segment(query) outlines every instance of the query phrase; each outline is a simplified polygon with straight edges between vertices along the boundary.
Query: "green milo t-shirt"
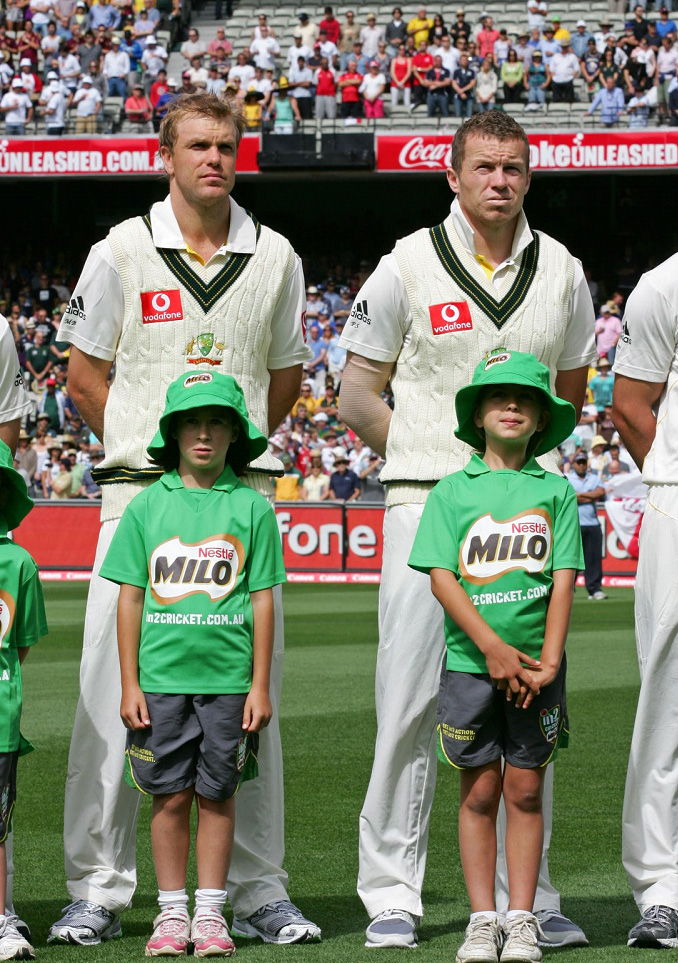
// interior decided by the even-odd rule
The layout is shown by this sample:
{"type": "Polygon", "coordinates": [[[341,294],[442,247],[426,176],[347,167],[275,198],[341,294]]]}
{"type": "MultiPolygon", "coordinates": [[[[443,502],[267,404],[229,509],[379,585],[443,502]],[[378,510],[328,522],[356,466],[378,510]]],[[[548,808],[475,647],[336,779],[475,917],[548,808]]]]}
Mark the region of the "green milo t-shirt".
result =
{"type": "Polygon", "coordinates": [[[134,498],[123,514],[99,574],[116,583],[134,585],[145,589],[139,655],[140,684],[143,691],[154,693],[215,694],[247,693],[251,687],[253,622],[250,593],[269,588],[286,580],[275,512],[263,496],[239,482],[228,464],[212,489],[186,489],[176,471],[169,472],[134,498]]]}
{"type": "MultiPolygon", "coordinates": [[[[428,496],[409,560],[410,567],[428,574],[433,567],[452,571],[484,619],[504,641],[530,656],[538,659],[543,645],[546,614],[554,570],[584,568],[584,563],[575,491],[564,477],[545,471],[531,458],[521,471],[492,469],[475,453],[465,468],[442,479],[428,496]]],[[[482,653],[446,613],[447,669],[484,674],[488,669],[482,653]]]]}
{"type": "Polygon", "coordinates": [[[20,724],[22,705],[22,681],[17,648],[32,646],[48,632],[41,586],[36,563],[26,550],[7,538],[7,526],[0,520],[0,752],[10,752],[19,749],[30,751],[30,745],[20,738],[20,724]]]}

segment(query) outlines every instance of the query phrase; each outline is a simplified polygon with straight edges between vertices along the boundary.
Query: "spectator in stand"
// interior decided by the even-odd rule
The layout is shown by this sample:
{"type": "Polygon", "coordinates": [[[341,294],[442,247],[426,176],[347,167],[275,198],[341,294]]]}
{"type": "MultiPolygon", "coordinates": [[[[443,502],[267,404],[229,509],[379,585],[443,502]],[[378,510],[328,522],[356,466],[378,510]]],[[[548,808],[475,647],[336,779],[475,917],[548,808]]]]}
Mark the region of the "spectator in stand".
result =
{"type": "Polygon", "coordinates": [[[541,50],[535,48],[531,60],[525,68],[524,79],[524,86],[528,93],[528,102],[524,110],[540,110],[546,102],[546,90],[550,82],[551,76],[547,65],[543,62],[544,58],[541,50]]]}
{"type": "Polygon", "coordinates": [[[590,600],[603,600],[607,597],[602,590],[602,533],[596,510],[596,501],[605,498],[605,489],[601,484],[599,475],[589,469],[587,455],[581,452],[574,457],[572,465],[573,469],[567,476],[576,491],[585,562],[585,584],[590,600]]]}
{"type": "Polygon", "coordinates": [[[624,96],[622,90],[616,86],[616,79],[612,76],[608,76],[605,82],[605,87],[598,91],[592,103],[588,109],[587,114],[592,115],[600,106],[601,110],[601,121],[604,126],[610,127],[618,123],[620,116],[624,109],[624,96]]]}
{"type": "Polygon", "coordinates": [[[307,327],[315,327],[324,326],[329,314],[329,307],[322,299],[319,295],[319,291],[316,285],[310,285],[307,289],[306,316],[306,321],[307,327]]]}
{"type": "Polygon", "coordinates": [[[352,57],[356,62],[356,66],[357,72],[363,76],[368,72],[369,66],[369,62],[368,58],[364,56],[362,49],[362,41],[356,40],[353,45],[354,51],[352,57]]]}
{"type": "MultiPolygon", "coordinates": [[[[231,62],[223,48],[219,48],[211,59],[210,62],[210,67],[216,67],[219,76],[226,80],[231,66],[231,62]]],[[[256,67],[255,69],[255,77],[256,75],[256,67]]]]}
{"type": "Polygon", "coordinates": [[[299,398],[295,403],[291,411],[291,418],[297,418],[301,408],[304,408],[307,415],[311,418],[313,417],[319,404],[313,396],[314,382],[308,378],[302,382],[300,389],[301,393],[299,398]]]}
{"type": "Polygon", "coordinates": [[[319,23],[319,32],[325,31],[328,39],[338,47],[341,34],[341,26],[338,20],[334,16],[332,6],[326,6],[324,12],[324,19],[319,23]]]}
{"type": "Polygon", "coordinates": [[[399,99],[399,94],[402,95],[402,99],[405,106],[411,107],[412,70],[411,59],[405,55],[405,44],[401,42],[398,47],[396,56],[392,59],[390,67],[391,86],[390,87],[391,103],[392,107],[397,106],[399,99]]]}
{"type": "Polygon", "coordinates": [[[346,363],[347,355],[346,349],[342,348],[339,344],[339,340],[345,323],[343,319],[336,319],[336,334],[331,337],[327,351],[327,362],[329,375],[333,377],[335,385],[339,387],[346,363]]]}
{"type": "Polygon", "coordinates": [[[248,90],[245,95],[244,100],[244,113],[246,124],[248,129],[252,130],[261,129],[263,115],[262,102],[265,96],[257,90],[248,90]]]}
{"type": "Polygon", "coordinates": [[[49,500],[52,496],[52,484],[55,478],[61,473],[62,469],[61,459],[63,450],[61,444],[55,441],[49,445],[47,458],[43,460],[40,481],[41,497],[49,500]]]}
{"type": "Polygon", "coordinates": [[[275,57],[280,54],[280,48],[276,39],[270,35],[267,25],[262,25],[260,29],[260,36],[250,44],[250,51],[254,58],[255,66],[259,66],[263,69],[275,69],[275,57]]]}
{"type": "Polygon", "coordinates": [[[188,32],[188,39],[182,43],[180,50],[181,54],[189,64],[195,55],[203,56],[207,53],[207,49],[203,41],[200,40],[199,32],[196,28],[191,27],[188,32]]]}
{"type": "Polygon", "coordinates": [[[609,18],[605,17],[599,21],[600,30],[595,33],[594,37],[599,54],[603,54],[607,45],[608,38],[612,37],[616,42],[616,36],[611,31],[612,24],[609,18]]]}
{"type": "Polygon", "coordinates": [[[120,22],[120,14],[113,5],[101,0],[98,4],[94,4],[89,11],[89,25],[96,31],[100,26],[104,26],[106,30],[116,30],[120,22]]]}
{"type": "Polygon", "coordinates": [[[527,23],[530,30],[536,29],[541,33],[544,27],[548,11],[546,2],[542,0],[528,0],[527,5],[527,23]]]}
{"type": "Polygon", "coordinates": [[[99,93],[103,104],[106,101],[108,85],[106,80],[100,72],[99,64],[93,60],[89,65],[88,73],[92,81],[93,88],[99,93]]]}
{"type": "Polygon", "coordinates": [[[69,51],[66,43],[62,42],[57,63],[59,78],[65,93],[73,94],[76,90],[78,85],[78,79],[82,73],[80,62],[78,57],[69,51]]]}
{"type": "MultiPolygon", "coordinates": [[[[7,27],[4,23],[0,23],[0,62],[7,62],[11,68],[13,65],[13,59],[17,53],[17,47],[16,40],[7,33],[7,27]]],[[[9,14],[9,8],[5,13],[9,14]]]]}
{"type": "Polygon", "coordinates": [[[665,5],[663,5],[660,10],[660,17],[656,22],[657,32],[662,39],[671,33],[675,38],[677,31],[676,23],[669,17],[669,8],[665,5]]]}
{"type": "MultiPolygon", "coordinates": [[[[79,26],[83,36],[87,30],[92,29],[91,23],[87,6],[84,0],[79,0],[75,5],[73,13],[69,15],[65,15],[60,18],[60,24],[57,28],[57,33],[65,39],[75,25],[79,26]]],[[[62,0],[57,0],[58,7],[62,0]]]]}
{"type": "Polygon", "coordinates": [[[258,20],[257,25],[253,28],[250,40],[252,41],[261,37],[261,28],[265,26],[268,28],[269,35],[275,37],[275,30],[274,30],[268,26],[268,18],[266,14],[260,13],[258,16],[258,20]]]}
{"type": "Polygon", "coordinates": [[[363,108],[365,116],[368,119],[384,117],[384,106],[382,96],[384,92],[386,84],[386,77],[379,72],[379,64],[375,61],[371,61],[369,67],[369,72],[365,75],[359,88],[359,92],[363,97],[363,108]]]}
{"type": "Polygon", "coordinates": [[[499,38],[495,41],[494,48],[494,62],[499,69],[507,59],[509,50],[512,49],[512,43],[505,28],[501,28],[499,31],[499,38]]]}
{"type": "Polygon", "coordinates": [[[568,30],[562,27],[562,23],[560,15],[554,13],[551,19],[554,27],[554,40],[562,45],[564,41],[570,41],[570,34],[568,30]]]}
{"type": "MultiPolygon", "coordinates": [[[[316,324],[310,327],[310,335],[308,344],[313,354],[312,360],[307,363],[307,368],[309,375],[309,379],[313,381],[314,387],[314,394],[320,398],[324,392],[325,380],[327,369],[325,348],[320,337],[320,327],[316,324]]],[[[309,290],[309,294],[316,289],[312,286],[309,290]]]]}
{"type": "MultiPolygon", "coordinates": [[[[338,422],[338,398],[334,386],[328,383],[325,388],[324,394],[320,401],[316,412],[322,411],[327,417],[327,426],[337,428],[338,422]]],[[[324,341],[326,353],[331,337],[331,331],[329,331],[327,337],[324,341]]],[[[327,376],[326,381],[331,381],[331,376],[327,376]]]]}
{"type": "Polygon", "coordinates": [[[303,478],[298,469],[294,466],[293,461],[289,452],[285,451],[279,456],[283,465],[284,475],[274,479],[275,487],[275,501],[292,501],[303,500],[304,496],[302,486],[303,478]]]}
{"type": "Polygon", "coordinates": [[[589,38],[586,52],[580,62],[582,77],[587,86],[588,100],[592,100],[597,90],[601,67],[600,56],[598,53],[594,38],[589,38]]]}
{"type": "Polygon", "coordinates": [[[26,346],[24,368],[35,391],[40,392],[44,389],[44,383],[53,366],[49,347],[45,342],[44,335],[36,330],[32,343],[26,346]]]}
{"type": "Polygon", "coordinates": [[[434,56],[434,65],[426,74],[424,81],[427,91],[427,113],[429,117],[434,117],[438,113],[443,117],[449,117],[449,93],[451,86],[451,78],[448,70],[443,67],[442,56],[434,56]]]}
{"type": "Polygon", "coordinates": [[[319,39],[315,49],[320,52],[321,58],[326,57],[333,68],[338,69],[339,65],[339,54],[337,45],[328,39],[326,31],[324,29],[320,31],[319,39]]]}
{"type": "MultiPolygon", "coordinates": [[[[669,90],[675,78],[678,67],[678,50],[671,35],[663,35],[662,44],[657,53],[657,64],[655,84],[657,91],[658,121],[660,124],[666,119],[669,90]]],[[[659,23],[656,28],[659,30],[659,23]]]]}
{"type": "Polygon", "coordinates": [[[627,68],[631,78],[634,92],[639,89],[644,91],[653,84],[656,70],[656,57],[653,50],[649,45],[648,40],[645,35],[639,41],[636,47],[633,51],[627,64],[627,68]]]}
{"type": "Polygon", "coordinates": [[[35,32],[31,20],[26,20],[24,27],[24,32],[17,40],[17,51],[20,59],[27,58],[31,61],[32,66],[37,68],[41,37],[35,32]]]}
{"type": "MultiPolygon", "coordinates": [[[[128,55],[130,63],[130,72],[127,79],[129,89],[137,79],[140,69],[139,65],[144,52],[144,48],[138,39],[135,39],[133,33],[130,29],[125,29],[120,46],[120,50],[128,55]]],[[[86,72],[87,67],[81,63],[84,72],[86,72]]]]}
{"type": "Polygon", "coordinates": [[[391,57],[395,56],[399,48],[400,44],[404,44],[407,36],[407,26],[403,19],[402,11],[400,7],[395,7],[392,12],[392,19],[387,25],[384,32],[384,38],[388,46],[391,57]]]}
{"type": "Polygon", "coordinates": [[[330,66],[327,58],[322,57],[320,69],[315,73],[314,82],[316,88],[315,105],[315,111],[316,119],[321,120],[325,118],[334,120],[337,115],[337,106],[336,95],[337,91],[335,73],[330,66]]]}
{"type": "Polygon", "coordinates": [[[498,80],[493,61],[492,55],[488,54],[485,58],[476,79],[477,81],[475,91],[477,108],[479,113],[493,109],[495,105],[497,86],[498,88],[498,80]]]}
{"type": "Polygon", "coordinates": [[[554,54],[549,65],[551,76],[551,86],[554,102],[574,103],[574,79],[580,75],[580,64],[578,59],[572,51],[568,40],[563,40],[561,44],[562,52],[554,54]]]}
{"type": "Polygon", "coordinates": [[[374,12],[369,12],[366,17],[367,24],[360,30],[360,39],[362,43],[363,54],[370,60],[377,53],[378,45],[381,40],[385,40],[384,29],[377,26],[376,15],[374,12]]]}
{"type": "Polygon", "coordinates": [[[24,90],[23,82],[18,76],[12,80],[10,91],[4,95],[0,101],[0,111],[5,117],[5,131],[8,136],[24,136],[26,124],[30,122],[33,116],[33,108],[30,98],[24,90]]]}
{"type": "Polygon", "coordinates": [[[607,359],[611,365],[615,363],[616,347],[622,332],[622,325],[619,316],[619,310],[616,305],[607,302],[602,306],[600,317],[596,320],[595,327],[596,345],[599,357],[607,359]]]}
{"type": "MultiPolygon", "coordinates": [[[[210,64],[208,71],[208,78],[206,84],[207,92],[213,94],[219,98],[226,87],[226,80],[220,76],[216,65],[210,64]]],[[[259,92],[251,89],[248,93],[258,94],[259,92]]],[[[248,126],[250,126],[248,119],[248,126]]],[[[262,94],[262,100],[264,95],[262,94]]]]}
{"type": "Polygon", "coordinates": [[[5,10],[5,16],[7,29],[16,32],[23,26],[24,20],[24,9],[26,5],[22,0],[8,0],[5,10]]]}
{"type": "Polygon", "coordinates": [[[302,119],[307,120],[312,119],[313,103],[313,73],[306,65],[304,57],[298,57],[297,65],[290,69],[288,76],[288,81],[291,88],[291,94],[295,99],[298,112],[302,119]]]}
{"type": "Polygon", "coordinates": [[[443,65],[449,72],[451,77],[457,68],[459,63],[459,58],[462,52],[465,52],[466,41],[463,37],[458,43],[462,45],[457,48],[452,46],[452,39],[449,33],[442,38],[441,45],[437,51],[437,55],[441,56],[443,65]]]}
{"type": "Polygon", "coordinates": [[[478,54],[483,60],[489,54],[494,54],[494,46],[500,35],[499,31],[494,26],[493,18],[489,16],[485,16],[482,20],[482,26],[476,38],[478,54]]]}
{"type": "Polygon", "coordinates": [[[157,40],[153,35],[147,39],[146,46],[141,58],[141,68],[143,76],[144,88],[147,96],[153,84],[158,78],[160,70],[164,70],[166,64],[168,60],[168,54],[164,47],[158,44],[157,40]]]}
{"type": "Polygon", "coordinates": [[[316,23],[311,20],[306,12],[301,12],[298,18],[300,22],[298,29],[301,35],[303,44],[313,49],[319,37],[319,28],[316,23]]]}
{"type": "Polygon", "coordinates": [[[576,27],[575,31],[571,36],[571,44],[572,52],[581,60],[587,52],[589,40],[594,39],[592,34],[586,28],[586,23],[582,18],[576,22],[576,27]]]}
{"type": "Polygon", "coordinates": [[[669,125],[673,127],[678,127],[678,84],[670,92],[668,98],[667,110],[669,122],[669,125]]]}
{"type": "MultiPolygon", "coordinates": [[[[47,312],[51,312],[55,306],[58,300],[58,294],[56,290],[50,282],[49,275],[45,272],[41,272],[38,279],[38,286],[35,290],[35,303],[47,312]]],[[[49,325],[45,320],[45,326],[47,330],[42,331],[45,335],[49,333],[49,325]]]]}
{"type": "Polygon", "coordinates": [[[650,19],[647,23],[647,35],[648,43],[655,53],[656,56],[661,45],[661,38],[657,31],[656,22],[650,19]]]}
{"type": "Polygon", "coordinates": [[[230,56],[233,50],[231,42],[226,38],[225,29],[223,26],[218,26],[216,32],[216,37],[207,46],[207,53],[214,59],[219,49],[223,49],[226,55],[230,56]]]}
{"type": "Polygon", "coordinates": [[[105,55],[103,63],[103,73],[108,83],[108,96],[116,96],[125,99],[127,92],[127,79],[130,72],[130,61],[128,55],[120,50],[121,42],[120,37],[114,36],[111,41],[113,49],[105,55]]]}
{"type": "Polygon", "coordinates": [[[149,100],[154,111],[161,96],[166,93],[169,89],[167,81],[167,71],[163,68],[161,68],[154,83],[152,84],[149,95],[149,100]]]}
{"type": "Polygon", "coordinates": [[[44,116],[46,132],[49,136],[59,136],[63,135],[65,128],[66,99],[61,92],[59,81],[51,81],[44,89],[39,100],[39,112],[44,116]]]}
{"type": "Polygon", "coordinates": [[[503,86],[504,102],[509,103],[516,103],[520,101],[523,88],[523,65],[518,58],[516,50],[512,48],[509,51],[507,59],[501,66],[500,76],[503,86]]]}
{"type": "Polygon", "coordinates": [[[100,63],[103,53],[100,45],[96,42],[93,31],[88,30],[84,35],[81,43],[78,48],[78,56],[81,68],[83,72],[87,72],[89,68],[89,64],[93,61],[100,63]]]}
{"type": "Polygon", "coordinates": [[[312,451],[310,458],[310,466],[307,474],[303,482],[304,498],[308,501],[323,501],[328,498],[329,488],[329,477],[324,473],[320,451],[312,451]]]}
{"type": "Polygon", "coordinates": [[[145,7],[139,11],[138,16],[133,25],[134,38],[138,40],[144,49],[147,42],[150,37],[155,34],[156,27],[156,23],[149,18],[148,11],[145,7]]]}
{"type": "Polygon", "coordinates": [[[424,103],[426,99],[427,89],[423,81],[427,73],[433,66],[433,57],[428,53],[426,41],[421,41],[417,53],[412,59],[413,89],[413,109],[424,103]]]}
{"type": "Polygon", "coordinates": [[[41,41],[41,50],[44,60],[48,61],[54,57],[58,56],[60,39],[57,33],[57,25],[54,21],[50,21],[47,25],[46,32],[41,41]]]}
{"type": "Polygon", "coordinates": [[[24,89],[27,95],[33,99],[33,95],[39,93],[42,88],[42,83],[37,75],[32,72],[32,66],[30,60],[23,58],[20,63],[20,71],[19,76],[22,81],[24,89]]]}
{"type": "Polygon", "coordinates": [[[449,36],[449,32],[444,22],[442,15],[438,13],[434,15],[433,22],[433,26],[429,29],[428,43],[433,44],[436,39],[440,40],[442,42],[443,37],[449,36]]]}
{"type": "Polygon", "coordinates": [[[241,90],[246,91],[255,77],[255,71],[253,66],[247,62],[246,54],[242,52],[236,56],[236,64],[230,68],[228,76],[228,81],[233,81],[239,78],[241,90]]]}
{"type": "Polygon", "coordinates": [[[48,426],[48,430],[57,434],[63,433],[65,422],[65,412],[64,397],[61,391],[57,391],[56,380],[52,377],[48,377],[45,382],[45,390],[41,398],[38,410],[38,415],[46,415],[49,419],[48,426]]]}
{"type": "Polygon", "coordinates": [[[338,447],[335,451],[334,458],[334,468],[329,481],[329,499],[345,502],[356,501],[360,496],[361,490],[359,477],[348,468],[348,458],[345,448],[338,447]]]}
{"type": "Polygon", "coordinates": [[[340,70],[346,71],[349,57],[354,54],[354,44],[359,38],[362,25],[355,20],[355,15],[353,10],[348,10],[345,15],[345,20],[341,28],[341,34],[339,43],[340,59],[340,70]]]}
{"type": "Polygon", "coordinates": [[[91,76],[89,74],[82,78],[82,85],[73,96],[72,103],[76,108],[76,121],[75,130],[76,134],[96,134],[97,116],[100,112],[102,103],[100,95],[93,85],[91,76]]]}
{"type": "Polygon", "coordinates": [[[293,42],[288,49],[286,57],[288,69],[292,69],[297,63],[299,57],[303,57],[306,61],[311,55],[312,51],[302,43],[302,39],[300,33],[296,33],[293,37],[293,42]]]}
{"type": "Polygon", "coordinates": [[[592,396],[593,402],[598,410],[599,420],[603,413],[606,406],[612,405],[612,401],[614,385],[614,375],[611,375],[611,364],[606,356],[603,356],[598,359],[597,368],[598,373],[589,383],[589,388],[592,396]]]}
{"type": "Polygon", "coordinates": [[[544,30],[544,36],[540,41],[539,48],[543,53],[545,65],[550,68],[550,61],[555,54],[561,52],[561,46],[559,42],[555,40],[554,36],[555,32],[551,24],[547,24],[544,30]]]}
{"type": "Polygon", "coordinates": [[[452,80],[454,111],[456,117],[470,118],[474,112],[475,100],[476,74],[470,69],[468,57],[465,53],[460,56],[459,66],[454,73],[452,80]]]}
{"type": "Polygon", "coordinates": [[[408,36],[412,37],[416,48],[418,49],[423,40],[428,45],[429,32],[433,26],[433,18],[427,16],[426,12],[426,8],[422,6],[418,10],[417,15],[410,20],[407,25],[407,32],[408,36]]]}
{"type": "Polygon", "coordinates": [[[470,39],[472,31],[471,24],[465,18],[466,14],[464,9],[460,7],[456,10],[455,21],[448,30],[455,46],[462,36],[467,42],[470,39]]]}
{"type": "Polygon", "coordinates": [[[378,64],[379,72],[381,73],[390,80],[390,74],[391,56],[387,51],[386,41],[383,40],[379,42],[377,53],[373,59],[378,64]]]}
{"type": "Polygon", "coordinates": [[[134,129],[144,133],[149,131],[153,108],[152,104],[144,92],[144,88],[140,81],[133,85],[133,92],[126,100],[124,104],[124,110],[126,119],[130,122],[134,129]]]}
{"type": "Polygon", "coordinates": [[[639,3],[634,6],[633,13],[633,19],[629,21],[634,31],[634,35],[638,41],[643,37],[647,35],[648,23],[644,16],[645,10],[643,5],[639,3]]]}

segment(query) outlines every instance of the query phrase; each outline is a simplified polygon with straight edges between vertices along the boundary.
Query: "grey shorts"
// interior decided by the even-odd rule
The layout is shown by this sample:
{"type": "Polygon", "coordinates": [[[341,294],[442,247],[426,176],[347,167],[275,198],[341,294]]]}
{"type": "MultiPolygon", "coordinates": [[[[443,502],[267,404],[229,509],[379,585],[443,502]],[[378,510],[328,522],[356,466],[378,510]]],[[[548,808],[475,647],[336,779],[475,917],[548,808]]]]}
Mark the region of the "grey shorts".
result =
{"type": "Polygon", "coordinates": [[[536,696],[527,709],[516,709],[514,701],[507,701],[505,692],[497,689],[488,675],[449,671],[443,663],[438,703],[438,756],[444,762],[457,768],[476,768],[495,761],[503,756],[510,764],[518,768],[532,769],[543,767],[554,759],[558,748],[566,745],[569,728],[565,693],[566,661],[564,657],[556,679],[536,696]]]}
{"type": "Polygon", "coordinates": [[[128,731],[126,753],[126,782],[145,793],[156,795],[177,793],[193,786],[197,794],[209,799],[222,801],[234,795],[241,782],[257,775],[258,734],[242,732],[242,716],[247,694],[197,695],[145,693],[151,724],[147,730],[128,731]]]}
{"type": "Polygon", "coordinates": [[[0,753],[0,843],[5,841],[11,828],[12,815],[16,799],[16,785],[17,765],[19,750],[0,753]]]}

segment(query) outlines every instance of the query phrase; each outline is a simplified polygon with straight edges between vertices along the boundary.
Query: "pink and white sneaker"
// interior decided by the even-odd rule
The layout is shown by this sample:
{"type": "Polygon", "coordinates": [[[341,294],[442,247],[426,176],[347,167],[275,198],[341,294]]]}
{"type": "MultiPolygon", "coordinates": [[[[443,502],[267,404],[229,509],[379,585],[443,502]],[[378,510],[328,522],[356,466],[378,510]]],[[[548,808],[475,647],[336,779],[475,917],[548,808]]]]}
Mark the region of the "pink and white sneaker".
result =
{"type": "Polygon", "coordinates": [[[191,921],[187,911],[184,907],[166,907],[153,921],[153,933],[146,946],[145,953],[146,957],[165,956],[186,956],[191,939],[191,921]]]}
{"type": "Polygon", "coordinates": [[[202,910],[195,913],[191,926],[190,939],[193,944],[195,957],[226,956],[233,956],[236,951],[228,926],[221,912],[215,908],[208,910],[202,910]]]}

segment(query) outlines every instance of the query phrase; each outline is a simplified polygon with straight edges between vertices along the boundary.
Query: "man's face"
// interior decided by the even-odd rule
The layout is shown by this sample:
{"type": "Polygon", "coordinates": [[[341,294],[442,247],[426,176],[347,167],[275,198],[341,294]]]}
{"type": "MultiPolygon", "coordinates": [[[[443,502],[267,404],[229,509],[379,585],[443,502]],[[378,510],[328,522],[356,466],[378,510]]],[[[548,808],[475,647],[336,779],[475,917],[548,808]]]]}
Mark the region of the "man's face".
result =
{"type": "Polygon", "coordinates": [[[581,459],[583,460],[574,460],[573,466],[575,471],[579,477],[584,477],[587,472],[587,460],[581,459]]]}
{"type": "Polygon", "coordinates": [[[438,56],[435,56],[434,61],[434,65],[436,69],[441,69],[442,67],[442,57],[438,56]]]}
{"type": "Polygon", "coordinates": [[[606,89],[610,92],[613,90],[616,85],[616,82],[614,77],[608,77],[606,80],[606,89]]]}
{"type": "Polygon", "coordinates": [[[44,338],[43,332],[39,330],[34,331],[34,343],[38,346],[42,345],[44,338]]]}
{"type": "Polygon", "coordinates": [[[223,122],[207,117],[188,117],[180,122],[173,152],[166,147],[160,147],[160,153],[171,183],[190,206],[211,205],[222,202],[231,192],[234,186],[237,149],[235,126],[229,121],[223,122]]]}
{"type": "Polygon", "coordinates": [[[463,210],[474,226],[496,227],[511,221],[518,216],[530,184],[530,174],[524,144],[520,141],[500,141],[495,138],[484,138],[472,136],[466,140],[462,165],[459,174],[451,168],[447,171],[448,184],[458,196],[463,210]]]}

